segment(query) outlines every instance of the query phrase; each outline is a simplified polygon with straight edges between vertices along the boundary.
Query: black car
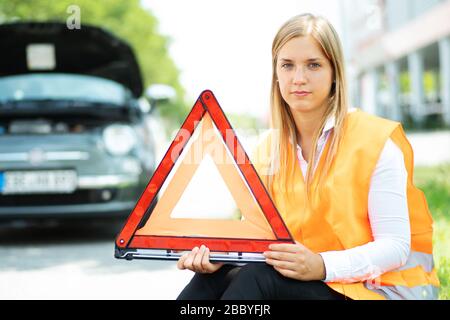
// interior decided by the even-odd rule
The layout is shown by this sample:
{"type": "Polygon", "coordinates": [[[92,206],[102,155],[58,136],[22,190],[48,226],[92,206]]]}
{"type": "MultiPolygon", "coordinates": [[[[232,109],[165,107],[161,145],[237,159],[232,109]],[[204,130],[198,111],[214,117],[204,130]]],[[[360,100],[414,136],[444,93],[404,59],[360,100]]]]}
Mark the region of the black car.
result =
{"type": "MultiPolygon", "coordinates": [[[[97,217],[126,216],[130,213],[152,174],[155,166],[155,141],[150,123],[152,103],[143,98],[143,83],[140,70],[132,50],[129,45],[112,34],[98,27],[83,25],[81,29],[69,30],[64,23],[37,22],[27,23],[0,24],[0,219],[64,217],[97,217]]],[[[171,88],[160,85],[148,89],[155,99],[167,99],[172,93],[171,88]]]]}

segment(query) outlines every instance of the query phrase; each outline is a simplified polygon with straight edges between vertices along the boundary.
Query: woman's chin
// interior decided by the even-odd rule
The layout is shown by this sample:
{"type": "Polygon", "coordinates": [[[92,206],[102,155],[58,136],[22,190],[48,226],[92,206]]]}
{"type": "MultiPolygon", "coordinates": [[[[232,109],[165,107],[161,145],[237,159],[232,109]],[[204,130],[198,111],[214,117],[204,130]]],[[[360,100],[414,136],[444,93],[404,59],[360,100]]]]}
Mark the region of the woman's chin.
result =
{"type": "Polygon", "coordinates": [[[298,103],[290,107],[292,113],[293,112],[311,112],[319,110],[317,109],[319,108],[310,104],[298,104],[298,103]]]}

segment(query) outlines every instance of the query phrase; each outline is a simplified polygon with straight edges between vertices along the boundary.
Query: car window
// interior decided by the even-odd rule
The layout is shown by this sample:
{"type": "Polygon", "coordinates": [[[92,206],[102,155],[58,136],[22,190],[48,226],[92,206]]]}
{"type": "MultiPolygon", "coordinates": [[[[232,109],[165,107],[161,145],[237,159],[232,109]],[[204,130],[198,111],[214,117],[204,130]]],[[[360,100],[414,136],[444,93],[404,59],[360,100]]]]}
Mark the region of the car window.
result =
{"type": "Polygon", "coordinates": [[[97,102],[105,102],[119,105],[124,103],[129,95],[128,90],[120,84],[107,79],[91,76],[72,74],[27,74],[25,75],[17,75],[4,77],[0,78],[0,101],[41,100],[77,100],[97,102]]]}

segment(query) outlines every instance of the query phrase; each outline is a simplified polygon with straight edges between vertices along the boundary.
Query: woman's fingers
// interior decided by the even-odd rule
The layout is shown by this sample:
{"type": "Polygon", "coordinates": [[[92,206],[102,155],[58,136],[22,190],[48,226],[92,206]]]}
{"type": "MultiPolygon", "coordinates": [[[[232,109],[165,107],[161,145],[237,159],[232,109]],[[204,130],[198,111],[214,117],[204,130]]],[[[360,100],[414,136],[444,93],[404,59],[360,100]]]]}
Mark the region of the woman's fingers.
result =
{"type": "Polygon", "coordinates": [[[268,251],[267,251],[262,254],[265,256],[265,257],[271,259],[288,261],[292,262],[296,261],[296,254],[289,252],[268,251]]]}
{"type": "Polygon", "coordinates": [[[202,266],[205,271],[205,272],[212,273],[216,271],[223,266],[223,263],[211,263],[209,260],[209,256],[210,252],[209,248],[206,247],[205,249],[205,253],[203,257],[202,264],[202,266]]]}
{"type": "Polygon", "coordinates": [[[270,250],[275,251],[283,252],[298,253],[303,251],[306,249],[301,243],[297,242],[296,243],[296,244],[283,243],[281,244],[270,244],[269,247],[270,250]]]}
{"type": "Polygon", "coordinates": [[[194,258],[193,265],[194,271],[197,272],[203,273],[205,272],[202,265],[203,255],[204,257],[206,247],[203,244],[198,251],[194,258]]]}
{"type": "Polygon", "coordinates": [[[217,271],[224,263],[214,263],[214,264],[209,261],[209,257],[210,251],[206,246],[202,245],[200,248],[196,247],[194,248],[188,253],[183,254],[179,259],[177,263],[177,267],[182,270],[187,269],[195,272],[204,273],[211,273],[217,271]]]}
{"type": "Polygon", "coordinates": [[[184,266],[185,268],[190,270],[195,271],[193,267],[193,264],[195,256],[197,253],[199,249],[198,247],[194,247],[190,253],[188,253],[188,255],[185,261],[184,262],[184,266]]]}
{"type": "Polygon", "coordinates": [[[203,255],[202,259],[200,263],[201,263],[201,267],[204,271],[209,272],[210,272],[211,267],[210,266],[212,265],[209,260],[209,248],[205,247],[205,251],[203,255]]]}
{"type": "Polygon", "coordinates": [[[189,254],[190,253],[186,253],[182,255],[179,259],[177,263],[177,268],[181,270],[182,270],[186,269],[184,265],[185,261],[187,258],[189,254]]]}
{"type": "Polygon", "coordinates": [[[268,258],[266,259],[266,263],[275,267],[276,267],[289,270],[295,270],[296,265],[292,262],[280,260],[276,260],[268,258]]]}

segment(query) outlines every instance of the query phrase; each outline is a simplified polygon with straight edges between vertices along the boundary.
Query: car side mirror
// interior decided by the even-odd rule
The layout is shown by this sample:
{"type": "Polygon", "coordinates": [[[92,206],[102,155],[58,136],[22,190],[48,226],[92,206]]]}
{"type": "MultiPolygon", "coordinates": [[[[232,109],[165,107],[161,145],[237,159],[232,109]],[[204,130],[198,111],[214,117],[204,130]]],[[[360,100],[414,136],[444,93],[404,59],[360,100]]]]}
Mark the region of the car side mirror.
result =
{"type": "Polygon", "coordinates": [[[146,98],[142,97],[138,99],[138,107],[141,114],[149,114],[151,111],[151,106],[149,102],[146,98]]]}
{"type": "Polygon", "coordinates": [[[159,104],[162,102],[166,102],[171,100],[175,98],[176,94],[176,92],[174,88],[168,85],[162,84],[153,84],[148,87],[145,92],[145,96],[148,100],[150,102],[151,108],[150,112],[159,104]]]}

